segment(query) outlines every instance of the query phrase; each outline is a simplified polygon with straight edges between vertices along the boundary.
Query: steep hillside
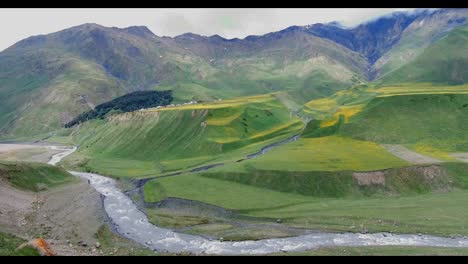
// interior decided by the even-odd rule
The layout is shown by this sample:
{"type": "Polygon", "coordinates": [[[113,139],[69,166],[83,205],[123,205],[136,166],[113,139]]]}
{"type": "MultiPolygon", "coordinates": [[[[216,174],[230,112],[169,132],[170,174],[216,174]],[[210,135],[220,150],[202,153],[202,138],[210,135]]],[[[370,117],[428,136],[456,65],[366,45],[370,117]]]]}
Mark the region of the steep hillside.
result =
{"type": "Polygon", "coordinates": [[[73,164],[91,170],[95,170],[117,176],[131,176],[136,177],[148,174],[156,174],[188,168],[211,162],[218,163],[226,159],[239,159],[246,155],[257,151],[264,145],[273,140],[278,140],[299,133],[303,127],[303,123],[299,119],[291,117],[287,108],[282,105],[273,95],[267,95],[222,101],[206,104],[159,109],[151,109],[110,116],[105,120],[93,120],[76,127],[71,136],[80,147],[77,155],[68,160],[73,164]]]}
{"type": "Polygon", "coordinates": [[[417,17],[401,34],[400,40],[387,52],[376,61],[372,67],[372,77],[376,79],[385,75],[412,61],[420,55],[427,48],[448,34],[454,28],[468,24],[468,9],[442,9],[426,15],[417,17]]]}
{"type": "Polygon", "coordinates": [[[48,133],[59,128],[80,113],[91,109],[96,105],[132,91],[152,89],[173,90],[177,102],[192,100],[204,100],[234,97],[278,91],[290,91],[294,98],[302,103],[316,97],[327,96],[364,78],[365,61],[361,55],[331,41],[302,32],[287,32],[240,40],[228,40],[217,37],[204,37],[187,34],[175,38],[159,37],[150,32],[146,27],[108,28],[94,24],[85,24],[51,34],[31,37],[21,41],[0,53],[0,99],[7,103],[0,105],[0,138],[47,137],[48,133]]]}
{"type": "Polygon", "coordinates": [[[0,100],[5,103],[0,106],[0,138],[27,136],[46,137],[48,132],[58,129],[80,113],[92,109],[96,105],[131,91],[148,88],[155,83],[154,76],[160,76],[168,69],[164,65],[152,70],[147,68],[151,66],[151,61],[160,59],[155,54],[153,41],[146,35],[142,36],[134,34],[131,28],[125,29],[107,28],[93,24],[87,24],[44,36],[34,36],[19,42],[13,46],[0,53],[0,100]]]}
{"type": "Polygon", "coordinates": [[[17,188],[24,190],[34,191],[36,192],[54,187],[62,184],[69,183],[75,180],[73,176],[67,172],[59,168],[53,166],[37,163],[15,162],[0,161],[0,180],[5,180],[17,188]]]}
{"type": "Polygon", "coordinates": [[[412,82],[427,82],[448,84],[453,85],[466,83],[468,79],[468,48],[466,44],[468,40],[468,27],[457,27],[437,42],[426,49],[411,62],[383,76],[378,82],[386,84],[412,82]]]}
{"type": "MultiPolygon", "coordinates": [[[[0,138],[9,137],[31,136],[39,137],[43,134],[57,129],[80,113],[94,107],[94,105],[122,94],[125,90],[116,79],[109,76],[101,66],[78,58],[63,56],[56,58],[55,52],[53,55],[45,55],[47,59],[26,57],[19,61],[14,57],[9,57],[8,63],[0,63],[2,81],[0,85],[0,99],[2,103],[0,107],[0,138]],[[53,67],[52,71],[47,70],[53,67]]],[[[8,57],[2,54],[1,58],[8,57]]]]}
{"type": "Polygon", "coordinates": [[[81,114],[64,126],[67,127],[71,127],[77,124],[85,122],[89,120],[98,118],[102,119],[108,114],[129,112],[154,107],[168,105],[173,100],[172,91],[136,91],[114,99],[108,102],[98,105],[94,109],[81,114]]]}
{"type": "Polygon", "coordinates": [[[397,13],[364,23],[353,28],[343,28],[335,23],[304,26],[295,26],[260,36],[249,36],[243,39],[225,39],[217,35],[207,37],[189,33],[174,37],[159,37],[143,26],[125,28],[105,27],[95,24],[85,24],[46,35],[33,36],[19,42],[0,53],[0,99],[3,103],[0,107],[0,139],[40,139],[48,137],[55,131],[81,113],[92,109],[97,105],[130,92],[141,90],[173,90],[176,103],[197,100],[227,99],[242,96],[283,91],[296,104],[303,104],[313,99],[327,97],[338,91],[379,77],[385,83],[424,81],[428,82],[463,83],[465,79],[465,31],[456,27],[467,24],[468,9],[442,9],[434,12],[397,13]]]}
{"type": "Polygon", "coordinates": [[[399,12],[362,24],[350,29],[340,27],[333,24],[317,24],[309,26],[304,29],[308,32],[317,36],[330,39],[348,48],[361,54],[366,57],[369,63],[372,64],[394,45],[400,38],[401,34],[407,26],[411,24],[417,17],[427,15],[424,13],[411,14],[399,12]]]}
{"type": "Polygon", "coordinates": [[[175,43],[203,58],[208,64],[208,68],[198,66],[188,71],[197,73],[179,81],[175,84],[161,84],[157,89],[173,89],[176,99],[202,99],[224,98],[280,91],[288,91],[297,101],[304,103],[306,99],[327,96],[338,90],[343,89],[354,83],[366,78],[363,73],[366,66],[365,60],[361,55],[331,41],[313,36],[304,32],[294,31],[281,31],[260,36],[253,36],[240,40],[228,40],[216,36],[204,37],[193,34],[185,34],[174,39],[175,43]]]}
{"type": "Polygon", "coordinates": [[[158,38],[145,27],[113,28],[109,28],[94,24],[85,24],[74,27],[50,34],[30,37],[17,43],[3,52],[14,55],[25,52],[36,52],[46,50],[52,50],[75,55],[73,56],[92,61],[104,68],[106,72],[118,79],[132,83],[130,89],[141,89],[160,80],[165,78],[163,73],[172,67],[159,57],[166,55],[163,50],[167,49],[168,44],[158,38]]]}
{"type": "Polygon", "coordinates": [[[341,135],[347,135],[357,139],[374,141],[382,143],[401,144],[412,144],[419,143],[451,151],[468,151],[468,140],[466,132],[468,130],[468,95],[464,94],[441,94],[443,95],[432,94],[420,95],[414,95],[379,97],[374,99],[360,112],[350,118],[348,123],[342,124],[339,130],[341,135]]]}

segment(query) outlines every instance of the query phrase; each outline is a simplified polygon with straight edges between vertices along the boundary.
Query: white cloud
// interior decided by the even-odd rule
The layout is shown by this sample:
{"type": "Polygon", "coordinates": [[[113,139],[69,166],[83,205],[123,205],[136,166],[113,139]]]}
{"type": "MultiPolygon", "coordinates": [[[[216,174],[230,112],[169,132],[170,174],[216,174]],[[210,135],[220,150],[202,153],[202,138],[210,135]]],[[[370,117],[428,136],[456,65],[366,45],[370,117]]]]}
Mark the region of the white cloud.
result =
{"type": "Polygon", "coordinates": [[[228,38],[242,38],[248,35],[258,35],[283,29],[292,25],[304,25],[316,23],[325,23],[337,20],[347,26],[353,26],[365,21],[400,9],[376,9],[370,8],[360,9],[354,8],[304,9],[291,8],[279,9],[268,8],[258,9],[203,9],[198,9],[0,9],[0,51],[20,40],[33,35],[46,34],[84,23],[97,23],[105,26],[126,27],[136,25],[145,25],[157,35],[162,36],[173,36],[189,32],[205,35],[212,35],[216,34],[228,38]]]}

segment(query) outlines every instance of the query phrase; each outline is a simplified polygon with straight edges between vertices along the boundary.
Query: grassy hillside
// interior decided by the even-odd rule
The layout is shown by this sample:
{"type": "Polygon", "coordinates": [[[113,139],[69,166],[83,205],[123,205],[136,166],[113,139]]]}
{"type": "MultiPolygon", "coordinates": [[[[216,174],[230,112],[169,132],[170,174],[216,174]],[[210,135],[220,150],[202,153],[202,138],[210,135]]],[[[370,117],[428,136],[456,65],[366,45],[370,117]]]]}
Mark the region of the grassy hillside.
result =
{"type": "Polygon", "coordinates": [[[26,247],[20,250],[16,250],[16,248],[26,242],[25,240],[9,234],[1,233],[0,231],[0,256],[39,256],[39,253],[34,249],[30,247],[26,247]]]}
{"type": "Polygon", "coordinates": [[[468,94],[468,84],[456,85],[441,85],[429,83],[424,83],[407,83],[396,85],[383,86],[383,87],[376,85],[367,91],[374,91],[377,97],[385,97],[399,95],[418,95],[431,94],[435,95],[440,94],[468,94]]]}
{"type": "MultiPolygon", "coordinates": [[[[0,139],[30,140],[46,138],[80,113],[91,110],[97,105],[135,90],[174,90],[175,101],[226,99],[255,94],[262,94],[283,91],[296,103],[303,104],[315,98],[324,98],[336,92],[368,80],[370,66],[364,55],[337,43],[349,43],[344,39],[334,43],[334,33],[344,29],[329,27],[325,38],[321,38],[306,28],[294,27],[260,36],[229,40],[217,36],[205,37],[193,34],[185,34],[174,38],[158,37],[145,27],[109,28],[94,24],[85,24],[51,34],[31,37],[19,42],[0,53],[0,99],[3,103],[0,107],[0,139]]],[[[363,32],[357,32],[366,49],[360,51],[366,53],[375,49],[379,50],[374,56],[388,49],[395,42],[395,52],[392,48],[375,70],[391,65],[391,70],[386,68],[381,71],[387,73],[378,81],[384,84],[392,84],[404,82],[429,82],[451,84],[460,84],[466,82],[466,27],[453,28],[465,22],[456,22],[465,16],[464,11],[442,10],[438,15],[440,23],[433,17],[421,24],[423,18],[414,21],[407,29],[399,42],[400,30],[387,25],[382,28],[371,23],[362,26],[363,32]],[[405,66],[407,56],[411,62],[405,66]],[[375,35],[380,39],[373,43],[375,35]]]]}
{"type": "Polygon", "coordinates": [[[384,54],[372,66],[373,75],[378,78],[390,73],[417,58],[427,48],[448,34],[453,29],[467,24],[468,12],[464,9],[451,9],[449,10],[439,10],[429,15],[420,17],[413,21],[402,33],[398,42],[394,44],[389,51],[384,54]]]}
{"type": "Polygon", "coordinates": [[[130,112],[147,108],[160,106],[164,105],[168,105],[173,99],[170,91],[136,91],[117,98],[105,103],[101,104],[97,106],[92,110],[83,113],[76,117],[71,121],[64,126],[67,127],[71,127],[77,124],[82,123],[88,120],[95,119],[102,119],[109,113],[119,113],[130,112]]]}
{"type": "MultiPolygon", "coordinates": [[[[209,100],[221,98],[226,99],[249,95],[282,91],[288,92],[292,98],[299,103],[304,103],[313,98],[329,96],[335,92],[346,88],[354,83],[349,79],[353,76],[351,75],[344,77],[335,77],[321,69],[317,70],[313,70],[305,76],[295,76],[297,70],[292,70],[288,72],[282,70],[277,74],[273,73],[267,77],[253,77],[256,79],[251,79],[245,74],[250,74],[257,69],[252,69],[250,73],[246,72],[243,68],[235,69],[234,67],[233,72],[223,73],[218,73],[209,80],[192,80],[190,83],[181,81],[176,84],[168,84],[158,85],[155,89],[160,90],[173,89],[176,102],[185,102],[191,100],[209,100]],[[243,71],[238,73],[234,71],[243,71]]],[[[337,73],[344,69],[337,69],[337,73]]]]}
{"type": "Polygon", "coordinates": [[[348,138],[333,136],[328,137],[312,138],[302,138],[295,142],[289,143],[283,146],[273,149],[267,153],[254,159],[246,161],[231,169],[225,169],[232,171],[268,170],[289,171],[341,171],[345,170],[364,171],[383,169],[408,165],[405,161],[400,160],[389,153],[383,148],[372,142],[355,140],[348,138]]]}
{"type": "Polygon", "coordinates": [[[321,248],[313,250],[301,252],[285,252],[270,254],[273,256],[468,256],[468,249],[464,248],[450,248],[432,247],[390,246],[367,246],[365,247],[339,247],[321,248]]]}
{"type": "Polygon", "coordinates": [[[397,85],[381,86],[374,83],[360,85],[336,93],[332,96],[326,98],[313,100],[304,105],[302,110],[304,114],[314,118],[308,125],[303,133],[303,137],[320,137],[338,134],[352,137],[356,139],[374,141],[381,143],[404,144],[418,152],[447,161],[454,160],[445,152],[456,151],[465,151],[465,137],[466,109],[468,89],[468,85],[437,85],[429,83],[406,83],[397,85]]]}
{"type": "Polygon", "coordinates": [[[303,124],[299,119],[292,117],[285,106],[272,95],[264,95],[210,103],[190,105],[160,109],[152,109],[116,115],[112,116],[105,120],[94,120],[80,125],[70,136],[80,147],[78,153],[75,157],[79,165],[91,170],[96,170],[117,176],[141,176],[149,174],[157,174],[196,166],[209,162],[219,161],[226,158],[237,159],[260,149],[262,144],[266,144],[276,138],[280,139],[301,131],[303,124]]]}
{"type": "MultiPolygon", "coordinates": [[[[382,196],[359,198],[356,193],[350,192],[353,181],[335,180],[346,175],[331,177],[324,176],[320,178],[319,174],[283,174],[283,177],[315,177],[315,180],[309,179],[298,180],[307,186],[306,182],[314,185],[326,187],[326,181],[331,188],[322,189],[337,193],[336,190],[347,190],[347,196],[340,198],[329,198],[321,197],[320,193],[313,194],[310,189],[308,195],[302,195],[290,190],[285,186],[282,191],[274,190],[251,182],[251,185],[244,184],[220,178],[213,171],[211,178],[198,174],[193,174],[157,179],[147,183],[144,188],[146,200],[151,202],[160,200],[166,197],[177,197],[199,201],[232,209],[243,215],[258,217],[275,221],[279,218],[287,225],[306,228],[336,231],[358,231],[367,230],[371,232],[381,231],[407,233],[427,233],[440,235],[461,234],[468,234],[468,225],[464,220],[467,216],[465,211],[460,209],[468,195],[466,181],[466,164],[455,163],[442,165],[447,177],[454,181],[453,186],[458,189],[448,192],[440,192],[432,193],[422,192],[418,195],[405,191],[403,195],[382,196]]],[[[251,181],[262,181],[266,184],[276,180],[278,185],[289,184],[294,181],[283,181],[281,177],[275,177],[273,172],[267,172],[268,179],[262,179],[261,174],[255,175],[251,181]]],[[[402,175],[391,176],[398,180],[402,175]]]]}
{"type": "Polygon", "coordinates": [[[43,139],[76,116],[118,96],[138,90],[173,90],[176,101],[226,99],[249,95],[285,91],[290,92],[293,99],[301,103],[317,97],[327,96],[364,78],[365,61],[362,56],[336,43],[304,33],[294,32],[252,40],[230,41],[198,36],[198,39],[158,37],[144,27],[108,28],[94,24],[86,24],[47,35],[30,37],[17,43],[0,54],[0,100],[5,103],[0,106],[0,139],[43,139]]]}
{"type": "Polygon", "coordinates": [[[468,95],[464,94],[428,94],[426,95],[415,95],[380,97],[374,99],[360,112],[349,119],[349,123],[343,124],[340,128],[340,134],[350,136],[357,139],[374,141],[382,143],[403,144],[410,144],[421,143],[443,149],[454,151],[468,151],[467,139],[468,121],[468,95]]]}
{"type": "Polygon", "coordinates": [[[43,57],[36,58],[33,52],[25,52],[24,57],[19,59],[9,54],[0,54],[0,75],[2,80],[0,84],[0,99],[2,103],[0,107],[0,138],[5,139],[11,138],[28,137],[45,138],[48,133],[57,129],[80,113],[89,110],[95,105],[113,98],[124,93],[124,89],[115,78],[108,75],[103,67],[92,62],[71,56],[67,56],[57,51],[47,51],[42,54],[43,57]]]}
{"type": "Polygon", "coordinates": [[[32,191],[36,192],[54,187],[71,182],[75,179],[74,177],[65,171],[57,167],[38,163],[10,162],[0,161],[0,177],[9,182],[15,187],[20,189],[32,191]]]}
{"type": "Polygon", "coordinates": [[[412,82],[427,82],[448,84],[453,85],[466,83],[468,79],[468,48],[466,44],[468,40],[468,27],[460,27],[455,29],[434,44],[426,49],[411,62],[381,77],[378,81],[385,84],[412,82]]]}

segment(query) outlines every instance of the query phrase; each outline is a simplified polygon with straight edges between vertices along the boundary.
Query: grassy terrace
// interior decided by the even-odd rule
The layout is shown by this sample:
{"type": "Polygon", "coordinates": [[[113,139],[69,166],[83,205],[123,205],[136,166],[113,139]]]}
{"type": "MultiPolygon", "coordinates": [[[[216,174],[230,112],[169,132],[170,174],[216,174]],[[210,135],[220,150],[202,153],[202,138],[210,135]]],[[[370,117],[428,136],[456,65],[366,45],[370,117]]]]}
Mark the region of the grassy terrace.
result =
{"type": "Polygon", "coordinates": [[[277,253],[271,255],[278,256],[468,256],[468,249],[462,248],[447,248],[425,247],[391,246],[381,246],[379,247],[346,247],[324,248],[303,252],[297,252],[277,253]]]}
{"type": "Polygon", "coordinates": [[[407,83],[397,85],[380,87],[375,84],[362,85],[343,91],[338,92],[331,97],[310,101],[303,107],[303,112],[315,118],[321,128],[333,127],[343,115],[343,124],[336,128],[335,133],[356,139],[391,144],[403,144],[416,151],[446,161],[454,161],[448,152],[461,152],[468,151],[466,143],[468,100],[468,88],[467,84],[450,86],[427,83],[407,83]]]}
{"type": "Polygon", "coordinates": [[[266,95],[261,95],[242,97],[237,98],[233,99],[222,100],[209,102],[204,102],[200,103],[177,106],[161,108],[158,109],[154,108],[144,110],[143,112],[148,111],[148,112],[161,111],[184,110],[207,109],[212,109],[225,108],[253,103],[259,103],[269,101],[274,98],[275,94],[268,94],[266,95]]]}
{"type": "MultiPolygon", "coordinates": [[[[346,114],[350,110],[362,110],[363,107],[373,99],[377,97],[385,97],[411,95],[464,94],[468,93],[468,84],[458,85],[452,85],[452,86],[428,83],[406,83],[391,85],[379,85],[370,83],[365,85],[359,85],[346,90],[339,91],[329,97],[317,99],[307,102],[303,108],[304,113],[311,115],[319,119],[326,119],[334,116],[336,121],[336,115],[338,115],[342,112],[346,112],[342,114],[346,114]]],[[[359,112],[360,111],[353,111],[353,115],[359,112]]]]}
{"type": "Polygon", "coordinates": [[[366,171],[405,166],[409,164],[387,152],[384,148],[372,142],[356,140],[348,138],[336,136],[313,138],[304,138],[272,150],[267,153],[252,160],[246,161],[232,168],[225,168],[229,171],[245,171],[246,168],[259,170],[308,171],[341,171],[345,170],[366,171]]]}
{"type": "Polygon", "coordinates": [[[378,93],[377,97],[384,97],[400,95],[405,95],[428,94],[464,94],[468,93],[468,86],[467,84],[451,86],[441,85],[433,85],[429,83],[418,83],[416,84],[403,84],[396,86],[390,86],[374,89],[378,93]]]}
{"type": "Polygon", "coordinates": [[[144,177],[182,170],[211,163],[227,162],[242,158],[246,155],[257,151],[266,145],[282,140],[295,134],[300,134],[305,124],[299,119],[291,116],[287,108],[273,95],[261,95],[222,101],[217,101],[202,105],[190,105],[160,109],[154,109],[111,116],[105,120],[95,120],[87,122],[70,134],[69,138],[81,146],[78,152],[65,160],[67,166],[81,168],[119,177],[144,177]]]}
{"type": "MultiPolygon", "coordinates": [[[[339,198],[325,197],[303,195],[294,192],[278,191],[266,188],[262,188],[216,178],[216,172],[210,178],[203,174],[193,174],[159,179],[151,181],[144,187],[145,197],[148,202],[158,201],[166,197],[177,197],[196,200],[232,209],[243,215],[264,218],[274,220],[281,218],[285,224],[296,227],[334,231],[350,231],[359,232],[366,229],[372,232],[380,231],[406,233],[426,233],[447,236],[453,234],[468,235],[468,212],[461,210],[468,198],[468,168],[466,164],[453,163],[447,165],[446,169],[454,176],[457,188],[453,191],[421,194],[377,195],[369,197],[353,193],[353,189],[347,189],[352,182],[344,180],[328,180],[333,185],[327,186],[324,178],[314,183],[324,186],[329,195],[339,194],[343,189],[350,192],[339,198]]],[[[279,182],[269,184],[284,184],[278,177],[270,178],[279,182]]],[[[283,178],[287,178],[286,172],[283,178]]]]}
{"type": "Polygon", "coordinates": [[[16,248],[26,242],[25,240],[12,235],[0,232],[0,256],[39,256],[39,253],[34,249],[28,246],[20,250],[16,250],[16,248]]]}
{"type": "Polygon", "coordinates": [[[433,147],[445,151],[458,151],[462,152],[468,150],[466,130],[468,132],[468,94],[426,94],[422,95],[409,95],[401,96],[381,97],[373,99],[363,110],[350,118],[348,123],[343,124],[340,128],[339,134],[363,140],[367,140],[381,143],[400,144],[420,144],[433,147]]]}
{"type": "Polygon", "coordinates": [[[8,181],[17,188],[24,190],[35,191],[35,192],[51,188],[74,181],[76,179],[67,172],[57,167],[39,163],[12,162],[8,161],[0,161],[0,177],[8,181]]]}

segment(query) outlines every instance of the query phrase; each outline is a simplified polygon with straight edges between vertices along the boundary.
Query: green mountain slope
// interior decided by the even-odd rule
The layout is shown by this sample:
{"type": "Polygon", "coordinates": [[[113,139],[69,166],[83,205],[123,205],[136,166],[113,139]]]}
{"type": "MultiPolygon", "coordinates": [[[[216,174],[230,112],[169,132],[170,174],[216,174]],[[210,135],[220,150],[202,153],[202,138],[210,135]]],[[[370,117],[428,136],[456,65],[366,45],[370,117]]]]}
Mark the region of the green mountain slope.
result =
{"type": "Polygon", "coordinates": [[[160,89],[173,89],[176,100],[207,100],[219,98],[227,98],[280,91],[288,91],[297,102],[304,103],[309,98],[313,98],[330,95],[335,91],[345,88],[359,80],[365,79],[366,62],[362,56],[348,49],[329,40],[319,38],[303,32],[276,32],[267,35],[242,39],[227,40],[215,36],[205,37],[193,34],[186,34],[176,37],[173,45],[179,45],[203,61],[196,64],[185,64],[181,67],[182,71],[173,82],[162,82],[155,88],[160,89]]]}
{"type": "MultiPolygon", "coordinates": [[[[1,64],[0,74],[3,80],[0,84],[0,114],[0,137],[13,137],[26,136],[45,137],[47,133],[57,129],[80,113],[89,109],[99,102],[105,101],[124,93],[125,90],[116,79],[108,75],[102,67],[92,62],[60,54],[48,53],[44,55],[50,60],[34,59],[27,54],[23,60],[16,61],[15,57],[9,58],[9,63],[1,64]]],[[[0,60],[6,57],[1,55],[0,60]]]]}
{"type": "Polygon", "coordinates": [[[0,53],[0,139],[44,139],[79,114],[123,94],[139,90],[174,90],[175,103],[196,100],[228,99],[243,96],[284,91],[295,104],[303,104],[313,99],[327,97],[334,93],[378,76],[381,83],[390,84],[405,82],[464,83],[466,79],[466,28],[457,28],[466,24],[467,10],[442,9],[432,14],[421,13],[415,17],[403,14],[398,15],[398,19],[384,18],[361,26],[362,32],[356,28],[352,43],[348,43],[349,31],[332,24],[300,27],[296,26],[259,36],[250,36],[243,39],[225,39],[216,35],[207,37],[189,33],[172,38],[156,36],[143,25],[126,28],[105,27],[95,24],[85,24],[50,34],[30,37],[17,43],[0,53]],[[377,55],[387,51],[374,65],[370,65],[368,48],[372,50],[372,63],[377,55]],[[379,41],[376,47],[369,46],[376,37],[379,41]],[[365,50],[356,49],[355,45],[364,45],[365,50]],[[386,36],[386,32],[393,32],[394,36],[386,36]],[[391,39],[391,45],[382,40],[391,39]]]}
{"type": "Polygon", "coordinates": [[[0,179],[5,180],[12,184],[15,187],[23,190],[27,190],[36,192],[74,181],[75,179],[72,175],[60,168],[53,166],[43,164],[35,163],[18,162],[0,161],[0,179]]]}
{"type": "Polygon", "coordinates": [[[413,21],[401,34],[399,41],[393,45],[389,51],[384,54],[373,64],[371,68],[373,79],[378,79],[412,61],[418,57],[427,48],[448,34],[453,29],[460,26],[467,25],[468,21],[468,13],[466,9],[459,9],[454,8],[450,9],[444,9],[438,10],[428,15],[420,16],[413,21]]]}
{"type": "Polygon", "coordinates": [[[329,40],[322,39],[303,32],[293,32],[237,41],[200,36],[192,42],[187,42],[187,36],[174,38],[158,37],[144,27],[108,28],[94,24],[85,24],[51,34],[31,37],[21,41],[0,53],[0,100],[5,103],[0,106],[0,138],[44,138],[80,113],[91,109],[96,105],[132,91],[153,89],[174,91],[176,102],[234,97],[280,91],[290,91],[293,98],[301,103],[316,97],[327,96],[364,78],[365,61],[362,56],[329,40]]]}
{"type": "Polygon", "coordinates": [[[468,95],[464,94],[428,94],[426,95],[411,95],[401,96],[379,97],[374,99],[360,112],[350,118],[348,123],[342,124],[339,131],[340,134],[350,136],[357,139],[368,140],[382,143],[401,144],[414,144],[419,143],[444,149],[454,151],[468,151],[468,143],[466,131],[468,131],[468,95]]]}
{"type": "Polygon", "coordinates": [[[410,82],[427,82],[448,84],[453,85],[466,83],[468,79],[468,48],[466,44],[468,40],[468,27],[460,27],[455,29],[434,44],[423,51],[416,59],[392,72],[388,73],[378,81],[385,84],[390,84],[410,82]]]}
{"type": "Polygon", "coordinates": [[[280,103],[274,95],[266,95],[221,101],[203,105],[193,105],[155,110],[139,111],[111,116],[104,120],[95,120],[87,122],[75,128],[71,135],[73,141],[80,146],[76,160],[71,162],[79,166],[118,176],[142,176],[146,174],[156,174],[188,168],[208,163],[218,163],[226,159],[238,159],[248,154],[258,151],[262,146],[273,140],[279,140],[299,133],[303,127],[303,123],[299,119],[291,117],[287,108],[280,103]]]}

